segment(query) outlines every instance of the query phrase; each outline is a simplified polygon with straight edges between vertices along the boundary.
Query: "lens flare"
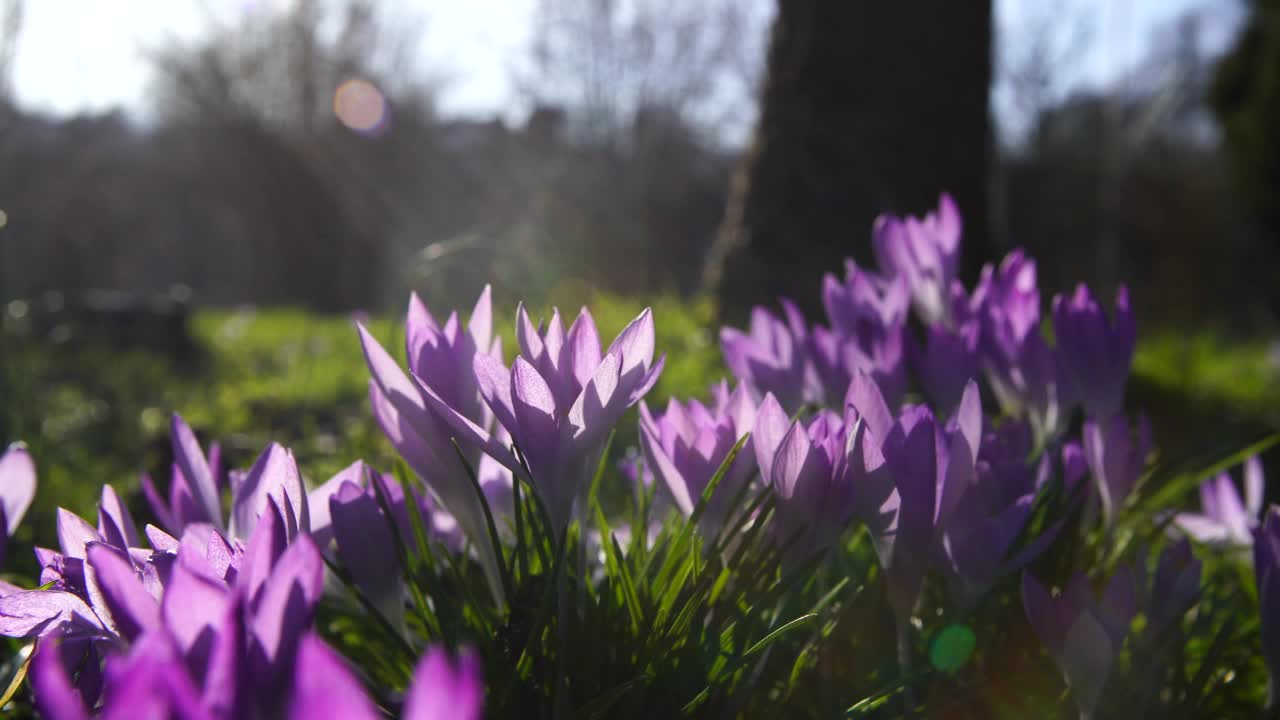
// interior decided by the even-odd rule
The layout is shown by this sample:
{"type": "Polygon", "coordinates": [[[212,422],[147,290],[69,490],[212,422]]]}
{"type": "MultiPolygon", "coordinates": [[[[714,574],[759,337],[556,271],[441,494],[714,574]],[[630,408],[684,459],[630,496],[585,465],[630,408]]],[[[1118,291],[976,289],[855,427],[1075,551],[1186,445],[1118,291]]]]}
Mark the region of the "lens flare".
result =
{"type": "Polygon", "coordinates": [[[367,136],[378,136],[385,132],[389,125],[389,106],[383,93],[368,80],[353,78],[342,83],[335,91],[333,104],[335,115],[342,124],[354,132],[367,136]]]}

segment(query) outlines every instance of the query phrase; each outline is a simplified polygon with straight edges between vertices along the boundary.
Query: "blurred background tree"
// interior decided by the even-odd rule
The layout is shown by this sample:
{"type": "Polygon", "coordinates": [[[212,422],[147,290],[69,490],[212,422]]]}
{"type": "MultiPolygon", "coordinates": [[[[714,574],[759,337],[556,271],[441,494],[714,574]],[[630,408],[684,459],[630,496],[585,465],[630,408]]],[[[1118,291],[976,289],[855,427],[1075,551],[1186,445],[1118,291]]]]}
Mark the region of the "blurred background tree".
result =
{"type": "Polygon", "coordinates": [[[818,310],[820,284],[814,281],[852,255],[864,264],[871,260],[867,240],[873,219],[882,212],[919,214],[936,206],[940,189],[951,191],[964,211],[967,275],[973,277],[987,253],[987,183],[990,142],[988,100],[991,76],[992,3],[988,0],[955,3],[917,0],[889,3],[863,3],[834,0],[779,0],[771,37],[759,125],[735,183],[717,248],[706,275],[728,317],[741,317],[762,297],[789,296],[812,312],[818,310]]]}
{"type": "MultiPolygon", "coordinates": [[[[1280,235],[1280,3],[1273,0],[1248,0],[1248,18],[1234,45],[1217,66],[1210,94],[1210,102],[1223,130],[1225,148],[1236,188],[1241,192],[1260,230],[1271,238],[1273,248],[1280,235]]],[[[1275,283],[1273,272],[1270,290],[1271,308],[1280,310],[1280,283],[1275,283]]]]}

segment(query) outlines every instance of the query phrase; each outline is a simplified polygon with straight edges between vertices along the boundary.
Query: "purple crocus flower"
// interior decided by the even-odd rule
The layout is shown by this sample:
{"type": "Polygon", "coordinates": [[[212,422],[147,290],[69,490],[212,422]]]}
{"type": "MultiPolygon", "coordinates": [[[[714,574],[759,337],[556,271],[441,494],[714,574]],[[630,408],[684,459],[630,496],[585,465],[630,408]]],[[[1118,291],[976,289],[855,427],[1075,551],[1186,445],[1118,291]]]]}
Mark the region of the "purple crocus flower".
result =
{"type": "Polygon", "coordinates": [[[957,276],[962,222],[958,211],[950,195],[943,193],[940,197],[937,211],[922,218],[908,217],[903,219],[887,216],[878,218],[873,229],[873,244],[880,267],[887,274],[905,278],[918,314],[927,326],[948,320],[948,295],[951,284],[957,276]]]}
{"type": "MultiPolygon", "coordinates": [[[[11,446],[0,458],[0,566],[3,566],[8,538],[14,533],[32,502],[36,489],[36,470],[35,465],[26,449],[19,446],[11,446]]],[[[7,584],[0,582],[0,595],[5,593],[7,584]]]]}
{"type": "MultiPolygon", "coordinates": [[[[647,308],[622,331],[602,355],[598,333],[590,313],[584,307],[566,334],[557,311],[542,332],[537,331],[522,306],[518,309],[517,335],[522,351],[509,370],[496,358],[477,353],[474,368],[482,397],[520,450],[534,486],[540,494],[558,531],[567,527],[573,507],[595,467],[607,436],[627,409],[641,399],[655,384],[665,362],[665,355],[654,361],[654,325],[651,311],[647,308]]],[[[436,412],[446,419],[460,438],[482,449],[514,472],[525,472],[510,452],[493,436],[453,407],[421,379],[418,385],[436,412]]]]}
{"type": "Polygon", "coordinates": [[[1062,362],[1073,379],[1075,388],[1087,414],[1099,417],[1108,417],[1122,410],[1125,387],[1135,347],[1136,331],[1127,288],[1121,285],[1116,295],[1114,318],[1109,322],[1105,312],[1094,299],[1086,285],[1080,284],[1070,297],[1056,296],[1052,307],[1055,333],[1062,362]]]}
{"type": "Polygon", "coordinates": [[[1043,552],[1058,534],[1062,524],[1056,523],[1026,543],[1015,553],[1009,554],[1030,517],[1036,495],[1048,480],[1051,464],[1047,455],[1034,462],[1032,432],[1026,423],[1007,421],[984,436],[978,456],[975,481],[962,496],[943,533],[940,556],[947,571],[954,579],[963,604],[977,598],[1000,577],[1019,570],[1043,552]]]}
{"type": "Polygon", "coordinates": [[[344,482],[340,489],[330,498],[330,511],[338,553],[349,572],[355,585],[378,611],[396,628],[402,628],[404,620],[404,580],[395,545],[394,522],[383,512],[373,487],[366,488],[352,482],[344,482]]]}
{"type": "MultiPolygon", "coordinates": [[[[1137,584],[1142,593],[1141,606],[1148,619],[1146,633],[1157,638],[1170,629],[1175,628],[1182,617],[1195,603],[1199,598],[1202,573],[1202,562],[1193,556],[1191,545],[1185,537],[1165,545],[1158,558],[1155,573],[1150,578],[1142,577],[1137,584]]],[[[1138,570],[1146,570],[1143,565],[1139,563],[1138,570]]]]}
{"type": "MultiPolygon", "coordinates": [[[[169,489],[169,501],[165,501],[148,474],[142,475],[142,489],[151,509],[169,536],[180,538],[189,527],[196,526],[225,533],[232,539],[245,540],[252,534],[257,519],[263,511],[268,498],[272,498],[286,519],[290,536],[310,530],[309,499],[292,451],[276,443],[267,446],[249,470],[228,472],[231,495],[231,510],[224,523],[220,483],[220,451],[214,446],[206,457],[191,429],[176,413],[171,421],[171,435],[175,459],[169,489]]],[[[125,542],[114,542],[121,547],[137,547],[137,536],[132,520],[122,504],[107,487],[103,497],[103,511],[99,514],[102,535],[110,540],[123,532],[125,542]]]]}
{"type": "Polygon", "coordinates": [[[897,419],[893,416],[874,382],[864,375],[857,375],[851,384],[846,402],[867,423],[871,436],[880,442],[880,449],[897,495],[896,524],[878,537],[877,547],[882,564],[886,568],[890,602],[901,622],[911,615],[928,568],[942,536],[966,491],[974,482],[982,429],[982,410],[976,382],[969,381],[955,415],[946,426],[941,426],[926,406],[905,407],[897,419]]]}
{"type": "Polygon", "coordinates": [[[1121,568],[1113,574],[1101,596],[1096,596],[1087,576],[1082,573],[1076,573],[1058,596],[1051,595],[1031,574],[1023,573],[1022,596],[1027,618],[1044,646],[1066,678],[1082,717],[1091,717],[1137,610],[1132,576],[1128,568],[1121,568]]]}
{"type": "Polygon", "coordinates": [[[878,334],[885,328],[903,326],[910,304],[909,288],[904,277],[882,277],[859,267],[853,260],[846,260],[846,278],[842,283],[829,273],[824,276],[822,292],[823,305],[833,330],[850,337],[864,338],[878,334]]]}
{"type": "Polygon", "coordinates": [[[1280,619],[1280,506],[1273,505],[1267,511],[1253,542],[1253,562],[1260,609],[1262,648],[1270,676],[1270,684],[1268,696],[1268,707],[1275,707],[1280,689],[1280,619]]]}
{"type": "MultiPolygon", "coordinates": [[[[749,433],[755,421],[756,404],[741,383],[730,394],[722,381],[716,403],[710,409],[695,399],[683,404],[671,398],[664,413],[655,418],[644,401],[640,401],[640,442],[647,470],[655,476],[678,510],[687,517],[691,515],[706,486],[740,438],[749,433]]],[[[750,452],[740,452],[716,489],[702,520],[704,529],[714,536],[730,510],[729,504],[746,484],[755,468],[754,458],[750,452]]]]}
{"type": "Polygon", "coordinates": [[[901,325],[884,327],[877,332],[858,337],[831,331],[819,325],[813,327],[806,337],[807,358],[809,366],[810,390],[806,395],[808,399],[827,407],[837,406],[846,393],[853,375],[860,372],[870,375],[878,384],[890,405],[896,407],[901,401],[907,387],[906,358],[904,350],[905,329],[901,325]]]}
{"type": "Polygon", "coordinates": [[[830,546],[854,517],[859,515],[876,530],[887,524],[882,512],[893,490],[877,440],[852,410],[847,410],[843,418],[830,411],[820,412],[808,425],[790,419],[772,394],[767,394],[757,411],[752,442],[763,481],[774,489],[777,505],[775,533],[780,542],[791,542],[789,554],[800,561],[830,546]]]}
{"type": "Polygon", "coordinates": [[[761,400],[765,393],[772,393],[784,407],[793,410],[797,409],[810,399],[812,381],[806,355],[805,340],[806,332],[805,323],[798,308],[790,301],[782,299],[786,320],[781,319],[759,305],[752,310],[748,333],[728,326],[720,330],[720,342],[726,364],[735,377],[752,391],[754,399],[761,400]]]}
{"type": "Polygon", "coordinates": [[[907,358],[917,380],[938,414],[948,418],[958,405],[968,382],[977,376],[980,368],[979,344],[980,326],[977,321],[970,321],[953,329],[939,324],[926,327],[924,344],[915,340],[914,336],[908,335],[907,358]]]}
{"type": "MultiPolygon", "coordinates": [[[[293,720],[319,720],[338,717],[353,720],[374,720],[383,717],[376,709],[344,659],[313,633],[301,640],[289,706],[289,717],[293,720]]],[[[471,653],[463,654],[456,665],[442,648],[432,647],[425,653],[416,669],[400,717],[407,720],[480,720],[483,706],[483,690],[478,659],[471,653]]]]}
{"type": "Polygon", "coordinates": [[[1176,524],[1193,539],[1203,543],[1247,547],[1253,543],[1254,533],[1259,524],[1259,514],[1262,510],[1265,481],[1260,460],[1255,456],[1245,461],[1243,474],[1245,493],[1243,501],[1229,474],[1225,471],[1204,482],[1199,489],[1202,513],[1180,512],[1175,519],[1176,524]]]}
{"type": "MultiPolygon", "coordinates": [[[[406,347],[410,377],[361,324],[356,324],[371,376],[370,397],[375,418],[394,447],[452,515],[476,549],[495,598],[502,599],[496,552],[488,534],[482,505],[475,492],[467,469],[459,459],[451,438],[459,432],[448,424],[454,415],[486,436],[493,418],[480,398],[474,367],[477,358],[485,358],[501,365],[501,342],[492,336],[491,290],[486,286],[476,304],[465,331],[455,310],[441,326],[415,294],[411,297],[406,324],[406,347]]],[[[464,456],[474,470],[482,461],[478,446],[464,445],[464,456]]],[[[511,456],[508,450],[498,441],[486,449],[493,455],[511,456]]]]}
{"type": "Polygon", "coordinates": [[[406,698],[403,716],[404,720],[478,720],[482,716],[484,693],[481,668],[479,658],[471,652],[465,652],[454,662],[443,648],[433,647],[425,653],[415,670],[413,681],[406,698]]]}
{"type": "Polygon", "coordinates": [[[1113,524],[1121,508],[1145,470],[1147,458],[1152,448],[1150,427],[1144,416],[1139,418],[1136,432],[1131,432],[1128,418],[1122,413],[1101,422],[1092,418],[1086,420],[1083,430],[1083,451],[1101,502],[1104,520],[1108,526],[1113,524]]]}
{"type": "Polygon", "coordinates": [[[1016,249],[1003,260],[998,269],[987,266],[968,304],[971,312],[976,312],[981,324],[980,355],[991,387],[1004,410],[1015,417],[1028,417],[1040,443],[1058,433],[1074,400],[1071,383],[1058,353],[1046,343],[1040,332],[1040,297],[1037,285],[1035,263],[1016,249]]]}
{"type": "Polygon", "coordinates": [[[180,535],[184,527],[191,523],[205,523],[225,531],[218,484],[215,473],[216,464],[210,463],[189,425],[175,413],[171,419],[171,436],[174,458],[170,487],[170,500],[166,502],[156,488],[149,475],[142,475],[142,487],[155,515],[172,535],[180,535]]]}

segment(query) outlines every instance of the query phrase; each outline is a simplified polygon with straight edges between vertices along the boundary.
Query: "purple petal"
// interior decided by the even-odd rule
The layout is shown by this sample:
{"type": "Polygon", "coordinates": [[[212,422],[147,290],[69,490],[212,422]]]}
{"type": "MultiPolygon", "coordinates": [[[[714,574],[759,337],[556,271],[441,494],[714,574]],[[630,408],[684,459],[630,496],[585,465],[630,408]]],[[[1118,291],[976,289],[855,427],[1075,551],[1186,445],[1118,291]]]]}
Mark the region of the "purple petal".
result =
{"type": "Polygon", "coordinates": [[[517,430],[516,439],[521,451],[528,460],[536,480],[547,482],[553,480],[545,474],[558,472],[561,432],[557,416],[555,399],[550,387],[533,365],[518,356],[513,364],[509,382],[517,430]]]}
{"type": "Polygon", "coordinates": [[[652,363],[655,347],[655,330],[651,308],[646,308],[617,336],[606,352],[607,355],[618,355],[621,361],[621,378],[640,377],[652,363]]]}
{"type": "Polygon", "coordinates": [[[106,697],[103,705],[102,720],[133,720],[137,718],[162,718],[173,717],[185,720],[212,720],[210,713],[200,705],[199,695],[170,638],[163,632],[153,632],[145,635],[132,647],[130,653],[107,667],[106,697]]]}
{"type": "Polygon", "coordinates": [[[138,573],[130,559],[116,548],[95,542],[89,546],[86,567],[87,572],[91,569],[94,581],[100,590],[105,607],[94,604],[101,614],[108,615],[117,631],[128,640],[132,641],[145,631],[160,626],[160,606],[144,587],[138,573]]]}
{"type": "Polygon", "coordinates": [[[783,500],[790,499],[795,492],[797,482],[808,464],[812,448],[807,432],[799,422],[794,421],[784,436],[774,456],[770,476],[770,482],[779,498],[783,500]]]}
{"type": "Polygon", "coordinates": [[[101,542],[103,539],[94,527],[74,513],[60,507],[57,511],[57,533],[63,554],[71,558],[84,559],[86,555],[85,546],[91,542],[101,542]]]}
{"type": "Polygon", "coordinates": [[[443,420],[454,433],[461,444],[470,444],[514,471],[521,471],[521,466],[509,449],[499,440],[497,434],[492,435],[469,418],[459,412],[446,402],[419,378],[414,377],[413,381],[428,404],[438,417],[443,420]]]}
{"type": "Polygon", "coordinates": [[[763,481],[767,486],[772,484],[772,471],[775,454],[784,437],[790,429],[791,420],[771,393],[767,393],[761,403],[756,414],[751,441],[763,481]]]}
{"type": "Polygon", "coordinates": [[[600,341],[595,323],[587,308],[583,307],[567,333],[565,349],[566,364],[562,369],[571,372],[578,386],[583,386],[590,380],[601,361],[601,352],[600,341]]]}
{"type": "Polygon", "coordinates": [[[252,633],[260,659],[266,661],[266,667],[258,667],[272,674],[290,663],[298,640],[304,630],[310,626],[323,586],[323,564],[320,554],[308,536],[300,535],[282,554],[265,587],[252,619],[252,633]]]}
{"type": "Polygon", "coordinates": [[[144,527],[144,532],[153,548],[159,552],[177,553],[180,547],[180,543],[178,539],[159,529],[149,524],[144,527]]]}
{"type": "Polygon", "coordinates": [[[89,720],[89,714],[79,692],[72,684],[61,659],[58,646],[48,641],[43,641],[38,645],[30,670],[30,677],[35,703],[42,717],[52,720],[89,720]]]}
{"type": "Polygon", "coordinates": [[[620,390],[622,361],[616,354],[606,354],[595,373],[574,402],[568,413],[569,426],[573,429],[574,443],[581,448],[589,447],[602,440],[617,423],[629,405],[629,400],[620,390]]]}
{"type": "MultiPolygon", "coordinates": [[[[291,519],[296,526],[303,525],[299,521],[309,519],[306,504],[306,491],[292,453],[274,441],[260,455],[234,494],[231,515],[230,530],[233,538],[242,539],[248,538],[266,507],[269,498],[274,499],[278,507],[282,509],[288,504],[297,512],[289,512],[285,518],[287,524],[291,519]]],[[[298,527],[305,531],[307,527],[298,527]]]]}
{"type": "Polygon", "coordinates": [[[0,504],[3,508],[6,521],[5,534],[11,535],[22,520],[34,497],[36,489],[36,468],[27,450],[21,447],[10,447],[0,458],[0,504]]]}
{"type": "Polygon", "coordinates": [[[640,408],[640,441],[647,468],[654,474],[670,494],[677,508],[686,516],[691,515],[696,504],[685,479],[662,447],[657,428],[646,404],[641,401],[640,408]]]}
{"type": "Polygon", "coordinates": [[[118,537],[107,537],[108,542],[122,548],[139,547],[140,541],[136,527],[130,514],[110,484],[104,484],[99,507],[99,515],[109,519],[118,537]]]}
{"type": "Polygon", "coordinates": [[[1264,473],[1260,459],[1256,456],[1252,456],[1245,462],[1244,467],[1245,505],[1252,525],[1256,524],[1258,516],[1262,509],[1264,499],[1265,485],[1264,473]]]}
{"type": "Polygon", "coordinates": [[[479,660],[474,654],[465,651],[459,658],[456,664],[452,663],[444,649],[435,646],[427,651],[415,671],[413,680],[407,696],[403,716],[403,720],[479,720],[482,714],[484,691],[479,660]]]}
{"type": "Polygon", "coordinates": [[[477,349],[482,353],[487,352],[491,346],[493,322],[491,291],[491,286],[486,283],[473,309],[468,322],[468,329],[477,349]]]}
{"type": "Polygon", "coordinates": [[[172,514],[169,506],[155,486],[150,474],[143,472],[140,481],[144,494],[153,513],[162,526],[174,531],[178,531],[178,524],[172,514]]]}
{"type": "Polygon", "coordinates": [[[536,362],[543,356],[544,350],[542,339],[531,319],[522,301],[517,308],[517,314],[516,329],[517,341],[521,351],[521,355],[531,362],[536,362]]]}
{"type": "MultiPolygon", "coordinates": [[[[300,640],[296,668],[293,675],[292,698],[289,713],[290,720],[326,720],[330,718],[341,718],[353,720],[376,720],[381,717],[342,657],[331,649],[315,633],[309,633],[300,640]]],[[[449,717],[463,717],[452,713],[449,717]]]]}
{"type": "Polygon", "coordinates": [[[894,424],[893,416],[878,386],[871,377],[859,370],[854,372],[844,401],[846,406],[852,406],[866,423],[873,436],[883,443],[887,440],[894,424]]]}
{"type": "Polygon", "coordinates": [[[330,512],[330,499],[345,483],[350,482],[360,485],[364,482],[367,470],[364,461],[358,460],[339,472],[308,494],[308,504],[310,511],[311,537],[319,548],[326,549],[333,538],[333,531],[330,512]]]}
{"type": "Polygon", "coordinates": [[[484,354],[477,354],[473,360],[473,367],[478,387],[482,397],[493,412],[499,424],[511,431],[516,427],[511,390],[512,373],[500,360],[484,354]]]}
{"type": "Polygon", "coordinates": [[[177,562],[172,569],[170,579],[161,603],[161,614],[166,628],[189,661],[204,665],[212,649],[214,634],[226,616],[231,598],[231,593],[225,585],[192,570],[184,562],[177,562]]]}
{"type": "Polygon", "coordinates": [[[246,663],[244,663],[246,630],[243,597],[234,593],[227,604],[224,620],[217,626],[216,634],[203,680],[202,703],[219,718],[236,718],[245,716],[246,710],[248,680],[246,663]]]}
{"type": "Polygon", "coordinates": [[[237,576],[237,587],[243,588],[250,602],[251,606],[255,608],[274,566],[285,550],[286,540],[283,522],[273,500],[269,498],[267,511],[262,514],[246,547],[240,570],[237,576]]]}
{"type": "Polygon", "coordinates": [[[403,616],[404,585],[390,519],[383,514],[375,497],[356,484],[348,482],[330,498],[333,532],[343,564],[349,571],[356,586],[385,617],[398,625],[403,616]]]}
{"type": "Polygon", "coordinates": [[[69,592],[54,590],[20,592],[0,598],[0,634],[12,637],[33,637],[51,635],[66,637],[80,637],[101,635],[104,631],[101,621],[81,598],[69,592]]]}
{"type": "Polygon", "coordinates": [[[173,414],[171,422],[171,432],[175,462],[180,469],[205,519],[221,529],[222,526],[222,511],[216,484],[206,458],[192,430],[179,415],[173,414]]]}
{"type": "MultiPolygon", "coordinates": [[[[369,393],[372,411],[378,425],[395,449],[412,469],[421,476],[426,476],[437,463],[436,457],[430,445],[425,442],[417,427],[411,424],[400,413],[375,382],[371,380],[369,393]]],[[[320,504],[326,508],[320,513],[327,513],[327,501],[320,500],[320,504]]],[[[316,517],[313,509],[313,522],[316,517]]],[[[309,500],[309,505],[316,504],[309,500]]]]}

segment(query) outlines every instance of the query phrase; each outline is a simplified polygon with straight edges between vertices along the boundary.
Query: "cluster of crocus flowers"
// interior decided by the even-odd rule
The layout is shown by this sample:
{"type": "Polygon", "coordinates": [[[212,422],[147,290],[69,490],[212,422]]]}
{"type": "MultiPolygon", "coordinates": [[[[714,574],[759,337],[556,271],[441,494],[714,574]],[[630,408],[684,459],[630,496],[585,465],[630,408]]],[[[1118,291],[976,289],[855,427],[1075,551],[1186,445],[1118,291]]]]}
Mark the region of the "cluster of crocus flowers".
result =
{"type": "MultiPolygon", "coordinates": [[[[221,483],[188,426],[176,415],[173,421],[175,502],[152,508],[170,532],[148,523],[142,534],[112,486],[103,487],[96,526],[62,508],[57,519],[58,550],[36,548],[42,568],[39,589],[26,590],[7,584],[0,590],[0,635],[39,639],[31,671],[36,703],[44,716],[54,719],[156,717],[195,718],[270,717],[379,717],[374,704],[345,662],[316,635],[311,625],[325,585],[322,552],[336,538],[338,553],[356,561],[348,563],[360,588],[392,616],[402,599],[383,587],[390,580],[376,563],[391,554],[382,545],[363,556],[379,530],[406,523],[405,494],[399,485],[357,463],[308,494],[290,452],[271,444],[247,472],[231,472],[230,483],[221,483]],[[395,521],[368,518],[366,487],[381,482],[395,521]],[[231,490],[229,521],[224,524],[223,485],[231,490]]],[[[478,718],[484,694],[476,659],[466,655],[456,667],[441,650],[426,652],[404,706],[404,716],[421,720],[449,717],[478,718]]],[[[0,494],[7,517],[21,518],[35,490],[35,468],[24,449],[11,449],[0,460],[0,494]]],[[[419,497],[419,512],[436,521],[430,503],[419,497]]],[[[447,534],[433,521],[434,536],[447,544],[447,534]]]]}
{"type": "MultiPolygon", "coordinates": [[[[1141,563],[1124,563],[1102,583],[1080,571],[1052,591],[1025,569],[1052,548],[1064,528],[1100,521],[1108,539],[1122,522],[1147,472],[1153,446],[1146,420],[1128,415],[1123,399],[1137,333],[1127,291],[1121,286],[1109,314],[1083,285],[1042,311],[1034,261],[1016,249],[967,288],[958,275],[962,218],[947,196],[924,218],[880,218],[873,228],[874,269],[847,262],[844,276],[822,279],[823,319],[813,323],[785,298],[779,313],[757,306],[746,330],[723,328],[718,337],[732,377],[713,386],[710,400],[673,398],[652,407],[644,400],[663,372],[650,310],[638,314],[606,348],[586,307],[569,322],[556,309],[541,323],[521,304],[513,315],[517,348],[509,361],[496,334],[490,289],[485,287],[466,321],[456,310],[439,321],[415,294],[408,303],[403,364],[361,324],[356,330],[370,373],[371,415],[415,477],[400,482],[359,460],[310,490],[288,448],[271,443],[248,470],[225,470],[216,444],[206,454],[191,428],[176,415],[171,426],[174,459],[166,494],[147,476],[141,484],[156,524],[138,525],[113,487],[104,485],[95,524],[59,509],[56,549],[37,548],[42,590],[0,584],[0,635],[40,639],[31,672],[37,705],[48,717],[379,717],[382,707],[414,720],[479,717],[484,693],[476,654],[454,656],[428,643],[406,693],[370,696],[353,668],[319,636],[313,621],[324,592],[353,593],[406,643],[414,642],[410,595],[419,517],[434,547],[480,565],[500,616],[518,600],[507,596],[504,545],[521,539],[513,491],[528,486],[545,510],[556,540],[611,541],[569,528],[585,516],[587,493],[611,434],[630,407],[638,405],[639,435],[631,469],[660,496],[655,508],[691,519],[705,496],[696,531],[717,538],[731,527],[764,528],[785,572],[802,569],[857,531],[870,537],[906,656],[922,598],[943,597],[964,614],[1003,580],[1020,581],[1025,614],[1086,716],[1096,709],[1138,614],[1148,634],[1174,627],[1195,601],[1202,569],[1184,535],[1206,544],[1253,547],[1268,666],[1280,671],[1280,514],[1273,510],[1259,528],[1263,475],[1256,459],[1246,464],[1244,500],[1226,473],[1201,488],[1202,513],[1180,513],[1152,576],[1141,563]],[[351,588],[324,580],[328,561],[351,588]],[[927,593],[932,577],[944,580],[946,593],[927,593]]],[[[14,448],[0,459],[0,550],[32,501],[36,470],[24,450],[14,448]]]]}

